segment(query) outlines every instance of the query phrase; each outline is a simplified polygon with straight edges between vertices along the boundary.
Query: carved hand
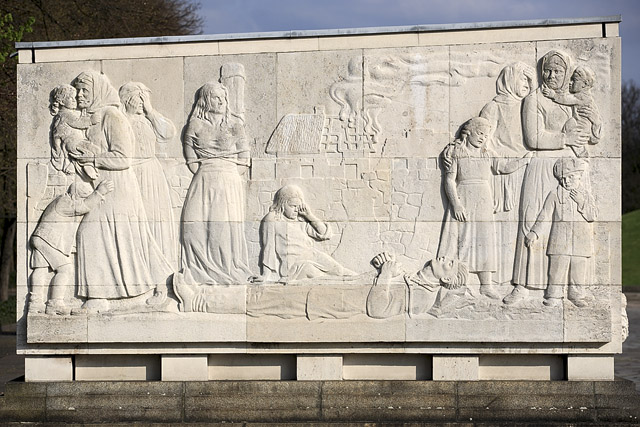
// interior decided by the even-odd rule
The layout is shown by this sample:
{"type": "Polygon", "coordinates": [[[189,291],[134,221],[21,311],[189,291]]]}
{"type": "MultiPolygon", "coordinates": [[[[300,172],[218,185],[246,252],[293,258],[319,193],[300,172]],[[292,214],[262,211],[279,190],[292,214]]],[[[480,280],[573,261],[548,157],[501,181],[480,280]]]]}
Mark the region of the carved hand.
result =
{"type": "Polygon", "coordinates": [[[538,237],[536,233],[532,231],[531,231],[526,235],[525,240],[525,244],[528,248],[529,247],[538,239],[538,237]]]}
{"type": "Polygon", "coordinates": [[[105,195],[113,191],[114,189],[114,183],[110,180],[105,180],[100,183],[96,189],[97,192],[104,196],[105,195]]]}
{"type": "Polygon", "coordinates": [[[587,104],[587,105],[576,106],[578,107],[576,109],[579,115],[586,118],[593,123],[594,123],[599,120],[598,119],[594,109],[593,110],[592,106],[587,104]]]}
{"type": "Polygon", "coordinates": [[[467,214],[465,208],[460,204],[454,204],[453,207],[454,216],[456,220],[463,222],[467,220],[467,214]]]}
{"type": "Polygon", "coordinates": [[[571,146],[579,146],[587,144],[591,133],[587,130],[579,126],[566,135],[567,137],[566,145],[571,146]]]}
{"type": "Polygon", "coordinates": [[[574,190],[571,190],[570,195],[571,199],[575,201],[579,207],[583,206],[586,200],[585,193],[576,189],[572,189],[574,190]]]}
{"type": "Polygon", "coordinates": [[[556,94],[554,90],[551,89],[546,86],[542,86],[541,90],[544,96],[548,98],[554,99],[556,94]]]}
{"type": "Polygon", "coordinates": [[[382,265],[389,261],[395,261],[395,255],[390,253],[384,252],[382,252],[374,257],[371,262],[371,264],[377,269],[381,269],[382,265]]]}
{"type": "Polygon", "coordinates": [[[143,106],[143,110],[146,116],[153,112],[153,108],[150,101],[150,97],[148,92],[142,92],[141,97],[141,101],[143,106]]]}
{"type": "Polygon", "coordinates": [[[86,150],[81,147],[77,147],[77,150],[73,151],[74,152],[69,152],[69,156],[80,163],[89,163],[93,162],[95,158],[95,154],[93,152],[86,150]]]}
{"type": "Polygon", "coordinates": [[[387,260],[381,267],[379,276],[379,280],[388,280],[401,274],[402,270],[401,264],[394,260],[387,260]]]}

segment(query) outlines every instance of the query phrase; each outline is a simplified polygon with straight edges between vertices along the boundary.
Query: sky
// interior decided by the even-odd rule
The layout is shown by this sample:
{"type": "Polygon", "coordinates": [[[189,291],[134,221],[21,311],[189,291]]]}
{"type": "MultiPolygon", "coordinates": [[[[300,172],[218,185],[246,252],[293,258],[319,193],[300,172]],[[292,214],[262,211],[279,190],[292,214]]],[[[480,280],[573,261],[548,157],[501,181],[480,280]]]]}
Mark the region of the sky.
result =
{"type": "Polygon", "coordinates": [[[573,18],[621,15],[620,34],[622,38],[622,79],[635,81],[640,84],[640,9],[640,1],[636,0],[200,0],[202,15],[204,19],[203,34],[214,34],[275,31],[352,28],[415,25],[560,18],[573,18]]]}

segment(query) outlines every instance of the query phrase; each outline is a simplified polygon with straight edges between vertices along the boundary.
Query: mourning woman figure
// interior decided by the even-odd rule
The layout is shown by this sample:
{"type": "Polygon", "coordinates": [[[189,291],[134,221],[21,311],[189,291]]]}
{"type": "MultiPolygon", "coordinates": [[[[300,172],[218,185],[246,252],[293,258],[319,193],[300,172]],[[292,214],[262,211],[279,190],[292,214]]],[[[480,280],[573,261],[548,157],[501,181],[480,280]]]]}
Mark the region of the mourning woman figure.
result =
{"type": "Polygon", "coordinates": [[[170,267],[150,233],[140,191],[131,163],[134,153],[134,136],[127,119],[119,109],[119,96],[105,75],[94,71],[80,73],[73,83],[77,91],[77,107],[92,118],[92,124],[86,131],[86,138],[100,150],[95,154],[91,152],[73,154],[74,159],[81,164],[92,164],[97,168],[99,177],[92,185],[99,185],[98,181],[109,180],[113,182],[114,191],[107,194],[99,205],[84,216],[77,233],[77,269],[78,295],[87,299],[83,309],[92,313],[109,309],[109,300],[127,298],[143,294],[155,288],[159,292],[148,303],[161,302],[166,296],[166,281],[171,272],[170,267]]]}
{"type": "MultiPolygon", "coordinates": [[[[492,131],[486,147],[501,158],[519,158],[528,152],[523,139],[521,111],[523,100],[530,92],[535,78],[535,69],[521,62],[516,62],[503,67],[496,81],[496,96],[483,107],[479,115],[491,123],[492,131]]],[[[495,280],[499,283],[509,283],[512,278],[514,253],[518,229],[518,210],[522,183],[525,169],[521,168],[511,174],[501,174],[493,176],[493,200],[494,220],[496,224],[497,262],[495,280]]]]}
{"type": "MultiPolygon", "coordinates": [[[[528,149],[536,151],[525,171],[523,179],[521,200],[519,210],[519,224],[513,274],[514,290],[503,299],[506,304],[512,304],[524,298],[526,294],[526,289],[545,289],[547,285],[547,274],[548,268],[546,252],[546,246],[548,238],[548,227],[540,232],[544,235],[528,248],[525,244],[525,238],[531,229],[548,193],[558,186],[553,174],[553,165],[558,158],[575,156],[569,146],[583,145],[587,143],[589,136],[583,129],[577,129],[567,133],[563,132],[564,125],[572,116],[571,107],[561,105],[544,96],[542,86],[525,98],[522,113],[524,141],[528,149]]],[[[540,61],[542,84],[557,93],[567,93],[572,69],[570,56],[561,51],[551,50],[540,61]]]]}
{"type": "Polygon", "coordinates": [[[173,265],[177,265],[178,258],[177,253],[178,240],[175,228],[169,185],[161,164],[156,157],[156,143],[167,143],[176,135],[176,129],[172,122],[153,108],[150,99],[151,91],[144,84],[137,82],[129,82],[122,86],[119,91],[120,101],[131,126],[135,139],[134,157],[132,161],[132,168],[137,178],[151,233],[167,260],[173,265]]]}
{"type": "Polygon", "coordinates": [[[227,89],[221,84],[214,82],[205,84],[198,90],[195,104],[184,133],[183,150],[187,165],[194,174],[184,204],[181,223],[182,267],[186,281],[201,284],[235,284],[246,283],[251,274],[248,265],[248,255],[244,227],[245,199],[242,176],[249,167],[249,150],[245,136],[243,124],[229,113],[227,89]]]}

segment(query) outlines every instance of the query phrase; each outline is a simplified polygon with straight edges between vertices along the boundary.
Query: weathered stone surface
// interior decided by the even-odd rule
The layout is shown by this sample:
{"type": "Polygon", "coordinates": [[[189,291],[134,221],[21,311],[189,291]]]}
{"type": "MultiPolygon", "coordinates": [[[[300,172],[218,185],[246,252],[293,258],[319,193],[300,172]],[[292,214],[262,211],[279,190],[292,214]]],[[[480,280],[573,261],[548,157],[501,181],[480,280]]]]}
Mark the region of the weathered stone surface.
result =
{"type": "Polygon", "coordinates": [[[48,383],[44,384],[10,383],[5,397],[0,398],[0,421],[63,423],[148,422],[257,423],[342,423],[358,425],[362,423],[460,423],[567,422],[604,423],[608,422],[635,423],[640,415],[639,399],[631,382],[626,380],[605,382],[581,381],[569,382],[547,381],[311,381],[299,381],[139,382],[48,383]]]}
{"type": "MultiPolygon", "coordinates": [[[[182,379],[163,370],[159,363],[197,358],[198,369],[176,365],[176,372],[193,379],[296,379],[357,378],[434,379],[501,378],[496,364],[481,365],[493,355],[512,369],[513,378],[583,378],[555,363],[562,357],[609,357],[620,350],[625,334],[620,268],[620,43],[616,22],[594,20],[573,25],[475,28],[453,32],[416,28],[407,33],[314,35],[252,40],[226,39],[192,43],[97,46],[19,46],[18,105],[18,305],[21,351],[28,355],[65,357],[74,364],[70,379],[182,379]],[[556,362],[517,365],[527,353],[558,356],[556,362]],[[365,372],[369,363],[350,363],[362,355],[392,367],[365,372]],[[443,362],[453,355],[471,362],[469,369],[443,362]],[[103,361],[91,374],[84,362],[103,361]],[[263,360],[247,350],[258,344],[263,360]]],[[[192,421],[234,421],[233,414],[213,413],[202,403],[192,421]]],[[[316,409],[290,407],[288,419],[312,419],[316,409]]],[[[443,403],[441,411],[424,419],[447,420],[451,405],[443,403]]],[[[392,410],[382,408],[371,419],[391,420],[392,410]]],[[[421,418],[423,409],[418,405],[402,419],[421,418]]],[[[45,371],[26,376],[28,381],[47,380],[45,371]]],[[[337,407],[331,415],[335,420],[352,410],[337,407]]],[[[356,420],[366,416],[366,410],[352,409],[356,420]]],[[[590,410],[576,414],[580,420],[595,416],[590,410]]],[[[248,408],[254,418],[261,408],[252,402],[248,408]]],[[[558,411],[557,419],[568,419],[573,412],[558,411]]]]}

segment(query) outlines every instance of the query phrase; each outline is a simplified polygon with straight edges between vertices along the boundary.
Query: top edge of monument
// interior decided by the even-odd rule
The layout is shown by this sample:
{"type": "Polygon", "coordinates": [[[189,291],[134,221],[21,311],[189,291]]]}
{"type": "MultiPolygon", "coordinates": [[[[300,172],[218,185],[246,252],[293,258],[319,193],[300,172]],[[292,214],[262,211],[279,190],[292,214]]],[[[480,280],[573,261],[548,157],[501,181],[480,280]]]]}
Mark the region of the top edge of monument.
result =
{"type": "Polygon", "coordinates": [[[398,34],[405,33],[420,33],[498,29],[555,26],[565,26],[589,24],[595,24],[618,23],[622,21],[620,14],[607,16],[578,18],[561,18],[505,21],[418,25],[378,27],[307,30],[295,30],[262,32],[171,36],[103,39],[57,41],[27,42],[18,42],[14,45],[19,49],[101,46],[186,43],[243,40],[272,39],[285,39],[319,37],[398,34]]]}

